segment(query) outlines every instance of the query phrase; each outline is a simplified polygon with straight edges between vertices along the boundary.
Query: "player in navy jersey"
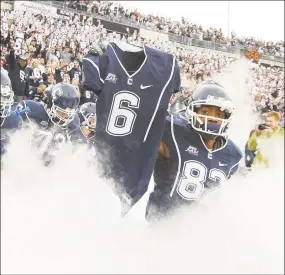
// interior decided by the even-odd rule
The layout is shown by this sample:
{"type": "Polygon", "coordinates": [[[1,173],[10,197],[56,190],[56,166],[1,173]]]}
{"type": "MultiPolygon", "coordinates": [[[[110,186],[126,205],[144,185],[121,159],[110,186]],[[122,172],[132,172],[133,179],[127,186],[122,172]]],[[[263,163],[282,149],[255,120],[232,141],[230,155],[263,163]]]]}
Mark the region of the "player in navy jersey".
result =
{"type": "Polygon", "coordinates": [[[74,146],[72,149],[77,150],[81,148],[81,146],[79,147],[76,145],[86,145],[87,147],[87,151],[86,158],[91,164],[95,161],[96,151],[96,119],[97,121],[96,114],[96,103],[92,102],[88,102],[80,106],[78,114],[80,119],[80,127],[70,132],[70,139],[74,146]]]}
{"type": "Polygon", "coordinates": [[[146,215],[147,220],[152,221],[158,220],[174,213],[179,207],[196,202],[202,198],[206,193],[212,191],[220,186],[221,182],[229,178],[237,171],[239,163],[242,157],[242,153],[232,141],[227,136],[227,132],[234,108],[231,100],[226,90],[216,82],[212,81],[205,81],[198,86],[189,100],[186,110],[175,114],[169,115],[166,120],[165,129],[160,143],[159,154],[155,165],[154,174],[155,185],[154,190],[150,195],[147,206],[146,215]]]}
{"type": "Polygon", "coordinates": [[[95,137],[96,125],[96,103],[89,102],[82,105],[79,110],[80,126],[80,127],[70,132],[70,138],[72,142],[76,143],[87,144],[89,145],[91,150],[93,150],[95,137]]]}
{"type": "Polygon", "coordinates": [[[0,103],[1,125],[1,157],[6,151],[6,149],[9,142],[9,135],[18,129],[20,129],[22,125],[22,120],[18,113],[12,110],[12,107],[14,103],[14,93],[12,90],[11,86],[11,82],[9,76],[2,71],[1,72],[1,99],[0,103]]]}
{"type": "Polygon", "coordinates": [[[62,144],[63,144],[70,140],[69,133],[80,126],[79,118],[76,112],[79,104],[80,95],[78,90],[72,85],[68,83],[62,82],[51,87],[50,89],[46,90],[47,98],[47,104],[45,104],[31,100],[26,100],[19,103],[16,110],[20,111],[25,124],[33,129],[32,143],[37,147],[39,155],[43,158],[46,165],[50,163],[62,144]]]}
{"type": "Polygon", "coordinates": [[[123,203],[130,207],[139,200],[146,191],[153,170],[166,115],[170,98],[173,92],[178,92],[180,87],[180,72],[176,59],[170,54],[152,49],[146,46],[138,47],[118,42],[109,44],[103,55],[87,54],[83,59],[83,83],[85,88],[98,94],[97,109],[96,139],[100,145],[97,149],[104,160],[105,176],[113,179],[117,184],[117,191],[121,198],[123,203]]]}

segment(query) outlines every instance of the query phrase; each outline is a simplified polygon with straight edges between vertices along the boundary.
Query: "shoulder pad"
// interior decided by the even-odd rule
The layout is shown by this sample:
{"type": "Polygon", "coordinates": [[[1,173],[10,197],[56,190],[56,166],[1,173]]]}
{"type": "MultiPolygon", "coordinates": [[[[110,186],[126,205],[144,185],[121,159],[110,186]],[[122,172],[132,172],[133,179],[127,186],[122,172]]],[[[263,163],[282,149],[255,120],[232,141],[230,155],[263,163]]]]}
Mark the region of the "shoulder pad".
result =
{"type": "Polygon", "coordinates": [[[227,147],[229,148],[231,155],[235,160],[235,163],[239,162],[243,155],[241,151],[237,145],[230,139],[228,139],[228,142],[227,147]]]}
{"type": "Polygon", "coordinates": [[[18,111],[18,115],[27,114],[29,118],[36,119],[38,119],[44,121],[49,118],[44,108],[44,106],[42,103],[32,100],[27,100],[20,102],[17,107],[18,111]]]}
{"type": "Polygon", "coordinates": [[[186,117],[184,116],[182,112],[178,112],[180,113],[176,113],[172,114],[173,118],[174,125],[175,124],[182,126],[187,126],[188,121],[186,117]]]}

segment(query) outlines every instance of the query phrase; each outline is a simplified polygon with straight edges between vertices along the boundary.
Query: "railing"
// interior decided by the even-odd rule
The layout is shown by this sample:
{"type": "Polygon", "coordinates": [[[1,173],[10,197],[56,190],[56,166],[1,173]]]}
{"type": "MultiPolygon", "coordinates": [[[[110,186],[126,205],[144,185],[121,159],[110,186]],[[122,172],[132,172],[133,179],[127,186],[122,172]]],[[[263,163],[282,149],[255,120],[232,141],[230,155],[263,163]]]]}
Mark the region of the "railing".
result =
{"type": "Polygon", "coordinates": [[[283,63],[284,63],[284,57],[280,56],[270,55],[264,54],[260,54],[260,59],[262,59],[272,61],[283,63]]]}
{"type": "Polygon", "coordinates": [[[34,1],[32,2],[36,2],[54,7],[59,9],[63,9],[72,13],[76,13],[94,17],[94,18],[116,23],[122,24],[133,27],[138,28],[140,24],[129,19],[118,17],[112,17],[107,15],[103,16],[101,16],[98,14],[76,9],[71,8],[66,5],[64,1],[34,1]]]}
{"type": "Polygon", "coordinates": [[[203,40],[195,39],[183,36],[176,35],[172,33],[169,33],[168,36],[170,41],[171,41],[179,43],[186,45],[204,48],[213,50],[231,53],[236,54],[240,54],[240,50],[243,48],[236,46],[228,46],[225,44],[220,44],[215,42],[203,40]]]}
{"type": "MultiPolygon", "coordinates": [[[[174,41],[182,44],[204,48],[220,51],[227,52],[235,54],[239,54],[241,49],[242,50],[246,50],[247,48],[243,46],[228,46],[224,44],[220,44],[215,42],[202,40],[195,39],[187,37],[185,37],[173,34],[169,34],[169,39],[170,41],[174,41]]],[[[284,57],[272,55],[264,54],[259,54],[259,58],[261,59],[278,62],[283,63],[284,63],[284,57]]]]}

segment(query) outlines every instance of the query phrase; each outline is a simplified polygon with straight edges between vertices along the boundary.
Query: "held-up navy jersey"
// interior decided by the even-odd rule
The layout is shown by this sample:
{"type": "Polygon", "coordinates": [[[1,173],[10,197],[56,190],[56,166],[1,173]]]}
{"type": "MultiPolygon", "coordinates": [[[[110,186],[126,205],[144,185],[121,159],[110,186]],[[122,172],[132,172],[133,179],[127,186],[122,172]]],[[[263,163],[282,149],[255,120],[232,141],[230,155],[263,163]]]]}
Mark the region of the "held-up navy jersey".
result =
{"type": "Polygon", "coordinates": [[[76,116],[66,129],[64,129],[55,125],[50,121],[46,111],[43,104],[32,100],[26,100],[18,103],[18,110],[25,110],[27,111],[20,113],[24,121],[29,123],[28,126],[33,127],[34,131],[32,139],[32,143],[37,147],[39,155],[43,158],[46,164],[50,163],[50,162],[57,152],[62,144],[66,143],[70,140],[69,133],[73,130],[79,127],[80,120],[78,116],[76,116]],[[37,127],[38,128],[34,128],[34,122],[37,127]]]}
{"type": "Polygon", "coordinates": [[[242,153],[232,141],[228,139],[222,147],[211,152],[205,145],[200,135],[187,125],[187,120],[179,113],[167,117],[166,124],[161,142],[165,143],[169,151],[169,159],[157,159],[154,171],[154,180],[156,184],[153,191],[150,195],[147,207],[146,216],[147,220],[157,219],[161,218],[175,210],[176,207],[191,203],[200,199],[208,192],[212,191],[220,186],[220,182],[227,179],[237,171],[239,163],[242,157],[242,153]]]}
{"type": "Polygon", "coordinates": [[[124,51],[114,43],[110,43],[108,48],[104,54],[100,57],[92,55],[88,55],[83,58],[83,84],[86,89],[94,91],[100,91],[97,103],[97,125],[96,127],[98,134],[104,133],[106,139],[110,142],[119,143],[130,148],[138,147],[149,137],[154,135],[159,136],[161,131],[163,122],[166,116],[170,97],[172,93],[179,90],[180,82],[180,73],[178,65],[175,59],[172,55],[146,47],[141,52],[128,52],[124,51]],[[128,72],[124,65],[125,63],[130,66],[127,62],[140,66],[137,70],[128,72]],[[135,64],[139,61],[142,64],[135,64]]]}
{"type": "Polygon", "coordinates": [[[12,111],[9,116],[5,118],[1,118],[1,157],[6,151],[7,146],[9,143],[9,135],[16,131],[16,130],[21,129],[22,125],[22,120],[20,116],[17,112],[13,111],[12,111]]]}
{"type": "Polygon", "coordinates": [[[94,91],[98,94],[97,107],[97,114],[96,137],[102,148],[100,154],[107,154],[110,160],[106,166],[109,170],[108,176],[114,177],[116,182],[121,182],[124,190],[130,199],[136,201],[145,193],[151,176],[164,126],[164,122],[167,112],[170,97],[173,92],[179,91],[180,83],[180,70],[173,55],[146,47],[138,52],[133,52],[129,49],[122,50],[123,46],[117,43],[110,43],[105,53],[101,56],[88,55],[83,58],[83,84],[86,89],[94,91]]]}

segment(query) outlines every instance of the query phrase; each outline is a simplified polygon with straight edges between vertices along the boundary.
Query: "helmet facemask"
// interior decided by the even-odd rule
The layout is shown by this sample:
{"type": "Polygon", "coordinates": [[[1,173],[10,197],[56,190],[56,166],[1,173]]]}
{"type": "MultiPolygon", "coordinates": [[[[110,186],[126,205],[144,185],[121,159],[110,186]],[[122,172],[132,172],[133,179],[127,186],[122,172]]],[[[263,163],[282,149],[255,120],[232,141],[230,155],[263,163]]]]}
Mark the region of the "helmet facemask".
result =
{"type": "Polygon", "coordinates": [[[194,101],[189,104],[186,110],[186,115],[192,128],[201,134],[205,138],[210,139],[214,138],[218,136],[227,137],[227,132],[232,116],[234,109],[232,102],[228,100],[211,100],[213,101],[205,100],[201,100],[197,101],[194,101]],[[219,108],[226,113],[226,118],[220,118],[208,116],[207,115],[197,114],[197,109],[204,105],[209,106],[215,106],[219,108]],[[209,123],[210,119],[221,123],[209,123]]]}
{"type": "Polygon", "coordinates": [[[77,110],[68,108],[64,109],[58,106],[53,102],[51,107],[48,111],[47,109],[47,113],[52,123],[53,123],[57,126],[65,128],[74,118],[76,114],[76,111],[77,110]]]}
{"type": "Polygon", "coordinates": [[[5,118],[9,116],[10,115],[12,106],[14,102],[14,94],[10,86],[5,86],[1,85],[1,95],[0,108],[1,118],[5,118]]]}
{"type": "Polygon", "coordinates": [[[87,114],[81,113],[82,117],[83,115],[84,121],[83,120],[82,124],[85,128],[86,126],[88,130],[94,132],[96,131],[96,118],[97,120],[96,114],[90,113],[87,114]]]}

